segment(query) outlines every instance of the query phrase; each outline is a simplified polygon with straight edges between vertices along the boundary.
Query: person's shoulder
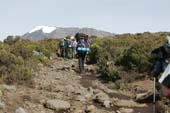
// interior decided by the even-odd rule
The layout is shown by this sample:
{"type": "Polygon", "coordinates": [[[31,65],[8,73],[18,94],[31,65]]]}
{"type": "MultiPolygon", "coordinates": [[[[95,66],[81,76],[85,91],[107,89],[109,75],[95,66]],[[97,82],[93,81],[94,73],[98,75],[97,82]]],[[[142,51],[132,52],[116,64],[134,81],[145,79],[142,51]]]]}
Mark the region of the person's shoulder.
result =
{"type": "Polygon", "coordinates": [[[159,49],[164,49],[164,46],[160,46],[159,49]]]}
{"type": "Polygon", "coordinates": [[[153,49],[151,53],[157,53],[163,51],[164,51],[164,47],[162,46],[159,47],[154,49],[153,49]]]}

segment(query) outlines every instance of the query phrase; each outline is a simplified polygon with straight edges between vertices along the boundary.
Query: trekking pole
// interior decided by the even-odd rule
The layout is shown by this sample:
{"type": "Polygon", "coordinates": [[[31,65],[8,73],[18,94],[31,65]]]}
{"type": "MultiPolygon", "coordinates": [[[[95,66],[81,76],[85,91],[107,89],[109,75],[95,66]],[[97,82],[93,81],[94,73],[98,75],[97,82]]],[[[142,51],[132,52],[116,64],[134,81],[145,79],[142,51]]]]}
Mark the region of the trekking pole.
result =
{"type": "Polygon", "coordinates": [[[155,96],[156,90],[156,78],[154,77],[153,92],[153,113],[155,113],[155,105],[156,99],[155,101],[156,94],[155,96]]]}

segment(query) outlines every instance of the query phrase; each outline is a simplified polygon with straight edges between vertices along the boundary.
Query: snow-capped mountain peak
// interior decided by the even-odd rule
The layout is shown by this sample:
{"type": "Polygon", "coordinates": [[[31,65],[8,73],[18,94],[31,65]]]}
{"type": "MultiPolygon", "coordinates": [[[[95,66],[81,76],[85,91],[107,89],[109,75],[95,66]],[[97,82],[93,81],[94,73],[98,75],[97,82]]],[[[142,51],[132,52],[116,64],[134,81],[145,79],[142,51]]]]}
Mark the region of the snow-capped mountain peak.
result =
{"type": "Polygon", "coordinates": [[[44,26],[36,26],[36,27],[29,31],[29,33],[32,33],[36,31],[41,30],[45,33],[50,33],[56,29],[56,27],[52,27],[44,26]]]}
{"type": "Polygon", "coordinates": [[[114,34],[109,32],[98,30],[91,28],[86,28],[70,27],[57,27],[41,26],[36,26],[38,27],[34,27],[33,29],[26,33],[22,35],[23,38],[33,40],[41,40],[47,38],[63,38],[67,36],[73,36],[77,33],[79,32],[80,33],[84,33],[89,35],[90,36],[96,36],[100,37],[113,36],[114,34]]]}

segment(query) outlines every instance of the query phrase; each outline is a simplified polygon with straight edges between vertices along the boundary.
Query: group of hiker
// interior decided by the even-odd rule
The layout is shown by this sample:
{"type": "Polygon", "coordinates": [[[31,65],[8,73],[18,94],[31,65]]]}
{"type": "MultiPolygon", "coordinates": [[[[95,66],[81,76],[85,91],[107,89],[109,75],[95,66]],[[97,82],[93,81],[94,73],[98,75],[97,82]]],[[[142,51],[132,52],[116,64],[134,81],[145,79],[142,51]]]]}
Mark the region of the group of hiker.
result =
{"type": "Polygon", "coordinates": [[[83,33],[76,33],[75,36],[67,36],[62,40],[61,40],[59,44],[60,48],[60,56],[66,59],[78,58],[79,62],[80,73],[81,72],[85,71],[84,70],[84,65],[85,59],[87,55],[90,50],[90,48],[91,40],[87,34],[83,33]]]}
{"type": "Polygon", "coordinates": [[[61,40],[59,44],[60,48],[60,55],[61,57],[69,59],[77,57],[74,55],[76,55],[76,51],[75,50],[77,45],[77,41],[75,40],[74,36],[66,36],[65,38],[61,40]]]}

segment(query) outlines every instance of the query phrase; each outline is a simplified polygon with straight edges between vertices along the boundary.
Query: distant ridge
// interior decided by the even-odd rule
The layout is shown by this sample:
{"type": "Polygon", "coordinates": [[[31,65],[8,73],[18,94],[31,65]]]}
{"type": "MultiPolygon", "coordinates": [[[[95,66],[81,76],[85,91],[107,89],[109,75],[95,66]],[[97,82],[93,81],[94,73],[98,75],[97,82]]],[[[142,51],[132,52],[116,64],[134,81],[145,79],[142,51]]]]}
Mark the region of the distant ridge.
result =
{"type": "Polygon", "coordinates": [[[113,36],[114,34],[112,33],[100,30],[98,30],[91,28],[86,28],[70,27],[57,27],[41,26],[37,26],[31,30],[23,35],[22,37],[26,39],[35,40],[40,40],[46,38],[63,38],[68,35],[72,35],[73,36],[78,32],[80,32],[88,34],[90,36],[92,35],[100,37],[113,36]]]}

